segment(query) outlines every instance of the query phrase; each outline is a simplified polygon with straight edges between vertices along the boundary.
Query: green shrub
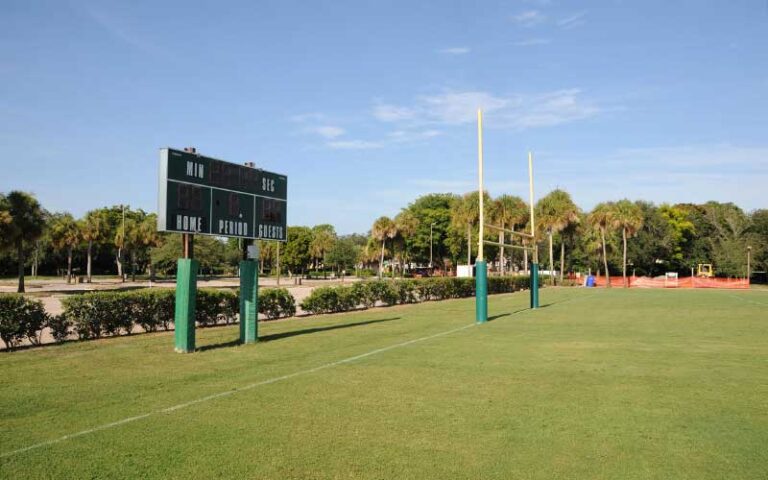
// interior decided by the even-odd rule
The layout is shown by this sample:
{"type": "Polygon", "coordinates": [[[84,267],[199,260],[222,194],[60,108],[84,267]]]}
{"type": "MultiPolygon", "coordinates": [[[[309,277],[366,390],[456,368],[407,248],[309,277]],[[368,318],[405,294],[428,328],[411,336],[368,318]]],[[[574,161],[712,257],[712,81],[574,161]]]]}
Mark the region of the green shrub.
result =
{"type": "Polygon", "coordinates": [[[416,303],[418,300],[417,294],[416,281],[408,279],[393,281],[393,289],[397,295],[397,301],[399,304],[416,303]]]}
{"type": "Polygon", "coordinates": [[[393,281],[381,280],[368,282],[367,287],[370,289],[372,298],[385,305],[393,305],[397,303],[398,299],[398,293],[393,285],[393,281]]]}
{"type": "Polygon", "coordinates": [[[25,337],[33,344],[39,344],[41,331],[47,321],[47,315],[40,300],[32,299],[19,294],[0,294],[0,337],[8,349],[14,349],[25,337]]]}
{"type": "Polygon", "coordinates": [[[356,300],[356,304],[365,308],[371,308],[375,306],[377,300],[375,294],[369,286],[370,282],[355,282],[349,287],[352,294],[356,300]]]}
{"type": "Polygon", "coordinates": [[[338,290],[349,287],[318,287],[313,290],[309,296],[304,299],[300,305],[303,310],[311,314],[316,314],[329,313],[341,311],[339,305],[339,295],[338,290]]]}
{"type": "Polygon", "coordinates": [[[72,327],[72,323],[64,314],[49,316],[46,326],[50,328],[51,334],[56,342],[60,343],[66,340],[70,333],[70,328],[72,327]]]}
{"type": "Polygon", "coordinates": [[[228,324],[234,322],[239,311],[239,297],[237,293],[233,291],[229,291],[213,289],[198,289],[196,299],[196,322],[202,327],[210,326],[222,322],[228,324]]]}
{"type": "Polygon", "coordinates": [[[145,332],[153,332],[162,327],[167,330],[173,318],[175,305],[175,291],[170,289],[146,289],[129,293],[132,300],[131,305],[131,311],[134,323],[142,327],[145,332]]]}
{"type": "Polygon", "coordinates": [[[259,291],[259,313],[263,314],[268,319],[274,319],[282,317],[289,317],[295,315],[296,311],[296,306],[294,298],[286,288],[271,288],[265,289],[259,291]]]}
{"type": "Polygon", "coordinates": [[[83,294],[69,296],[62,299],[63,315],[72,323],[75,332],[80,339],[100,338],[102,334],[102,319],[106,314],[97,309],[97,301],[94,297],[103,293],[87,293],[83,294]]]}

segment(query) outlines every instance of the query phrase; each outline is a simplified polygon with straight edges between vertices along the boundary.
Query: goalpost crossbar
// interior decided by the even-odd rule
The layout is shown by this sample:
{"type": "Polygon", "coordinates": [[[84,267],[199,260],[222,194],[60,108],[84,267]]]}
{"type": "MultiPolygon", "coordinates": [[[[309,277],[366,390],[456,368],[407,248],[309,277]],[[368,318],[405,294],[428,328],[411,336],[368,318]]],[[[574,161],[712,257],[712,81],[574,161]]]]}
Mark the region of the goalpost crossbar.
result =
{"type": "Polygon", "coordinates": [[[529,251],[532,250],[532,247],[523,246],[517,245],[505,244],[488,240],[483,240],[483,243],[491,245],[499,246],[500,247],[516,249],[525,250],[529,251]]]}
{"type": "Polygon", "coordinates": [[[485,227],[498,230],[503,232],[513,234],[511,235],[516,235],[527,238],[534,238],[534,235],[522,232],[512,230],[490,224],[485,224],[485,227]]]}

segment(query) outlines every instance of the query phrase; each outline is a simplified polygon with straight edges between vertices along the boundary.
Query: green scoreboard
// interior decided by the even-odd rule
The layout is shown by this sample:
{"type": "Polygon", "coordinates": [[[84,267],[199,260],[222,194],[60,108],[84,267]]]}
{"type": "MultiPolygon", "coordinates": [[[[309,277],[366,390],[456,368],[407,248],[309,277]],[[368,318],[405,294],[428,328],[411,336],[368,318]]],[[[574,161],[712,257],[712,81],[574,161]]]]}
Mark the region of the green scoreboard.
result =
{"type": "Polygon", "coordinates": [[[286,215],[287,197],[287,176],[170,148],[162,148],[160,153],[158,211],[158,230],[162,231],[281,241],[287,241],[286,215]]]}

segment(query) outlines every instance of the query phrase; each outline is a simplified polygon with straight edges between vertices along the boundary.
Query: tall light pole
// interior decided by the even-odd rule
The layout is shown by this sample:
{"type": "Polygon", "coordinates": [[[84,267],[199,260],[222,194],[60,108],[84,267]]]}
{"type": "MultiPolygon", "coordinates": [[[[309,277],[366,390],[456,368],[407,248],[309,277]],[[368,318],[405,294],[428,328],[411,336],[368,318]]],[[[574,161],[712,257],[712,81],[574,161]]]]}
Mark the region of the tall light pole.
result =
{"type": "Polygon", "coordinates": [[[751,246],[747,246],[747,279],[748,283],[751,276],[751,267],[750,263],[751,257],[751,246]]]}
{"type": "Polygon", "coordinates": [[[432,268],[433,266],[433,228],[436,222],[432,222],[430,226],[430,256],[429,267],[432,268]]]}

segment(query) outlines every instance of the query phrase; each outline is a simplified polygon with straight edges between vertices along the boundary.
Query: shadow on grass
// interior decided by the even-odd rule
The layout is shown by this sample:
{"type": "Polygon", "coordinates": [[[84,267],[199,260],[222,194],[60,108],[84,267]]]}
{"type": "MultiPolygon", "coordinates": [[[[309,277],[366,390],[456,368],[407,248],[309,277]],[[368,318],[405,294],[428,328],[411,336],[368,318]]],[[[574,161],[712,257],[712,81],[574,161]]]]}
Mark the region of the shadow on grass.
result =
{"type": "MultiPolygon", "coordinates": [[[[402,317],[387,318],[337,325],[322,327],[317,327],[284,332],[261,336],[259,338],[259,343],[264,342],[273,341],[303,335],[348,328],[368,325],[398,320],[402,317]]],[[[204,351],[232,347],[240,344],[239,340],[232,341],[198,347],[196,350],[201,352],[204,351]]]]}

